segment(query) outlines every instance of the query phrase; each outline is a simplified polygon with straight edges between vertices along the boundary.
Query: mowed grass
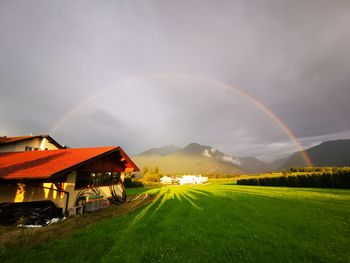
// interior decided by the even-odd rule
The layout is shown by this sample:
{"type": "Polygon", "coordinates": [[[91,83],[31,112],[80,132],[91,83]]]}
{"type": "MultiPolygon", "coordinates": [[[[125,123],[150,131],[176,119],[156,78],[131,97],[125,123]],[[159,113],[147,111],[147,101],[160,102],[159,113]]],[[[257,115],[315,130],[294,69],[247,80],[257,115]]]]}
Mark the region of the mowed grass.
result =
{"type": "Polygon", "coordinates": [[[14,247],[1,251],[0,262],[202,262],[350,262],[350,191],[345,190],[262,187],[227,185],[208,185],[204,186],[172,186],[149,190],[150,193],[157,193],[158,197],[154,202],[130,214],[95,223],[71,236],[33,247],[14,247]]]}
{"type": "Polygon", "coordinates": [[[127,188],[126,190],[127,196],[141,194],[146,192],[150,190],[149,188],[139,187],[135,187],[137,188],[127,188]]]}

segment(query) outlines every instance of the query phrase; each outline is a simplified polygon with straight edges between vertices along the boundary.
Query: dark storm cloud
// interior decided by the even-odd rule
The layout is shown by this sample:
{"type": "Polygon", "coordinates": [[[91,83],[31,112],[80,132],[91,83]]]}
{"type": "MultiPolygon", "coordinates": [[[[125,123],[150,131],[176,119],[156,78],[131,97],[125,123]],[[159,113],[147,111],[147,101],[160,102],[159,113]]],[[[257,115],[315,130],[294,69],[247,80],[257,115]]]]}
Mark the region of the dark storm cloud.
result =
{"type": "Polygon", "coordinates": [[[250,94],[263,103],[285,122],[307,147],[324,140],[350,136],[350,124],[348,120],[350,71],[350,2],[329,0],[287,1],[264,1],[26,1],[0,1],[0,133],[4,135],[47,132],[66,116],[53,134],[61,142],[74,146],[121,144],[133,153],[164,144],[177,144],[181,146],[193,141],[212,145],[226,152],[241,155],[255,155],[267,160],[296,151],[295,147],[280,127],[248,100],[220,87],[198,79],[171,77],[166,78],[136,77],[151,74],[178,73],[201,76],[223,82],[250,94]],[[67,114],[87,98],[91,99],[71,115],[67,114]]]}

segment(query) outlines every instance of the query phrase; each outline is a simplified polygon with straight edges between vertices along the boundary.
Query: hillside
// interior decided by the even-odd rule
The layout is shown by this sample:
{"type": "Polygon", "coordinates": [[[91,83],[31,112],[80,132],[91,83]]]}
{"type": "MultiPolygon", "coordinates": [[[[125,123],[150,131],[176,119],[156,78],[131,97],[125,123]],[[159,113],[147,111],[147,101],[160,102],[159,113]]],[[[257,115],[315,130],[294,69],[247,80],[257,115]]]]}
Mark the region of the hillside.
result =
{"type": "Polygon", "coordinates": [[[165,156],[173,153],[181,149],[181,148],[176,146],[170,145],[166,146],[165,146],[158,148],[153,148],[144,152],[143,152],[138,155],[133,157],[133,161],[137,164],[140,169],[142,170],[144,166],[151,167],[159,166],[158,162],[161,158],[165,156]]]}
{"type": "Polygon", "coordinates": [[[150,150],[133,157],[133,159],[137,165],[141,168],[145,166],[153,168],[152,167],[158,166],[161,172],[172,174],[181,173],[221,174],[233,174],[242,173],[242,169],[240,167],[240,163],[239,159],[223,153],[209,146],[206,146],[195,143],[191,143],[185,147],[177,149],[173,147],[173,151],[168,151],[170,154],[164,154],[165,150],[164,147],[158,148],[154,148],[150,150]]]}
{"type": "MultiPolygon", "coordinates": [[[[327,141],[306,150],[312,161],[314,166],[350,166],[350,139],[345,140],[341,140],[327,141]]],[[[288,158],[284,164],[279,169],[287,169],[291,167],[302,167],[307,166],[300,152],[296,152],[288,158]]]]}
{"type": "Polygon", "coordinates": [[[140,155],[156,155],[163,156],[171,154],[181,149],[182,148],[172,145],[168,145],[158,148],[153,148],[151,149],[141,153],[140,155]]]}
{"type": "Polygon", "coordinates": [[[277,159],[272,162],[268,164],[270,168],[274,171],[277,171],[278,170],[285,164],[289,157],[284,157],[286,158],[281,158],[277,159]]]}
{"type": "MultiPolygon", "coordinates": [[[[224,153],[212,147],[203,145],[196,143],[191,143],[183,148],[171,145],[158,148],[153,148],[133,157],[134,162],[142,169],[145,166],[152,168],[158,166],[162,172],[171,174],[182,173],[220,174],[255,173],[262,173],[270,171],[288,169],[292,167],[303,167],[308,166],[299,151],[286,158],[278,159],[270,163],[267,163],[253,157],[235,157],[224,153]]],[[[308,149],[307,152],[313,162],[314,166],[350,166],[350,139],[348,140],[343,140],[327,141],[308,149]]]]}
{"type": "Polygon", "coordinates": [[[254,157],[241,157],[243,158],[239,158],[239,159],[241,163],[241,167],[244,172],[251,173],[263,173],[268,172],[272,170],[271,166],[269,164],[254,157]]]}

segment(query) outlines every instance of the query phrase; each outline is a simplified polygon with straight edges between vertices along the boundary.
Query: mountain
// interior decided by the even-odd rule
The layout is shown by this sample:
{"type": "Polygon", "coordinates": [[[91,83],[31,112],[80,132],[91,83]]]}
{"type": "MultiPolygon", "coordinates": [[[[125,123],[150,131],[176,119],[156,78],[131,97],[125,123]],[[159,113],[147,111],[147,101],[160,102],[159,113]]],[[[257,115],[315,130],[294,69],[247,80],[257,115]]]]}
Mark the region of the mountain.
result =
{"type": "Polygon", "coordinates": [[[242,173],[240,166],[240,160],[237,158],[226,154],[209,146],[206,146],[195,143],[191,143],[182,149],[175,146],[170,147],[168,146],[159,148],[155,148],[133,157],[134,162],[141,168],[145,166],[150,168],[158,166],[161,172],[172,174],[181,173],[190,173],[213,174],[235,174],[242,173]]]}
{"type": "Polygon", "coordinates": [[[144,152],[143,152],[139,155],[158,155],[163,156],[168,155],[177,151],[181,149],[182,148],[172,145],[169,145],[158,148],[153,148],[144,152]]]}
{"type": "Polygon", "coordinates": [[[138,166],[141,170],[144,166],[151,167],[153,167],[158,166],[158,162],[162,157],[173,153],[181,149],[180,147],[175,146],[171,145],[167,145],[159,148],[153,148],[133,157],[133,160],[138,166]]]}
{"type": "MultiPolygon", "coordinates": [[[[327,141],[306,150],[307,153],[310,157],[312,161],[314,166],[350,166],[350,138],[345,140],[341,140],[327,141]]],[[[287,169],[291,167],[302,167],[307,165],[304,160],[300,152],[296,152],[288,158],[285,162],[279,169],[287,169]]]]}
{"type": "Polygon", "coordinates": [[[285,164],[289,157],[284,157],[286,158],[282,158],[275,160],[272,162],[268,164],[270,168],[274,171],[277,171],[278,170],[285,164]]]}
{"type": "MultiPolygon", "coordinates": [[[[212,147],[203,145],[196,143],[191,143],[183,148],[171,145],[158,148],[153,148],[133,157],[134,162],[142,169],[145,166],[152,168],[158,166],[161,172],[170,174],[185,173],[218,174],[258,173],[262,173],[270,171],[287,169],[293,167],[303,167],[307,166],[301,152],[297,152],[286,158],[278,159],[270,163],[266,163],[253,157],[235,157],[224,153],[212,147]]],[[[350,166],[350,139],[348,140],[343,140],[327,141],[306,150],[313,162],[314,166],[350,166]]]]}
{"type": "Polygon", "coordinates": [[[248,173],[263,173],[267,172],[272,171],[272,167],[267,163],[260,160],[254,157],[243,157],[239,158],[241,165],[242,170],[248,173]]]}

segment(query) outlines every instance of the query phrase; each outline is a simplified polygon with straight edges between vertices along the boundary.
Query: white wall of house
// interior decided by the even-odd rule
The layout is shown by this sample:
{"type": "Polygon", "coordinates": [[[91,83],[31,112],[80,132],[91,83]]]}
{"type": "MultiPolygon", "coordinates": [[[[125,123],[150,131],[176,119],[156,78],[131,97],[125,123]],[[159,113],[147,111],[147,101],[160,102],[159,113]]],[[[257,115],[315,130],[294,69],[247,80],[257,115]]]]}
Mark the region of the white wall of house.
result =
{"type": "MultiPolygon", "coordinates": [[[[0,186],[0,203],[5,202],[27,202],[36,201],[49,200],[53,201],[56,205],[58,207],[65,209],[67,194],[63,193],[59,193],[53,189],[57,189],[55,185],[51,183],[43,183],[42,186],[52,189],[45,189],[28,185],[20,184],[12,184],[2,183],[0,186]]],[[[64,191],[69,192],[69,196],[68,209],[74,207],[77,196],[81,190],[74,190],[75,186],[76,172],[74,171],[67,176],[67,181],[63,184],[64,191]]],[[[100,195],[105,199],[111,196],[109,186],[102,186],[100,187],[95,187],[100,190],[100,195]]],[[[116,191],[118,196],[122,196],[122,190],[119,186],[115,186],[116,191]]]]}
{"type": "Polygon", "coordinates": [[[22,141],[6,144],[0,145],[0,152],[10,152],[21,151],[25,151],[26,146],[40,149],[41,150],[46,150],[44,149],[53,150],[59,149],[55,145],[51,143],[45,138],[32,138],[34,139],[30,139],[22,141]]]}
{"type": "Polygon", "coordinates": [[[164,177],[160,178],[160,182],[163,184],[171,184],[175,182],[176,181],[172,178],[167,176],[162,176],[164,177]]]}
{"type": "Polygon", "coordinates": [[[50,200],[54,202],[57,207],[65,208],[65,204],[67,196],[66,194],[62,193],[61,194],[55,191],[56,187],[53,183],[48,183],[40,184],[45,187],[52,188],[50,189],[46,189],[23,184],[12,184],[2,183],[0,186],[0,203],[5,202],[28,202],[35,201],[50,200]]]}
{"type": "Polygon", "coordinates": [[[185,175],[181,177],[183,178],[179,178],[179,183],[180,185],[191,184],[202,184],[208,182],[208,177],[202,177],[201,175],[197,176],[193,175],[185,175]]]}

